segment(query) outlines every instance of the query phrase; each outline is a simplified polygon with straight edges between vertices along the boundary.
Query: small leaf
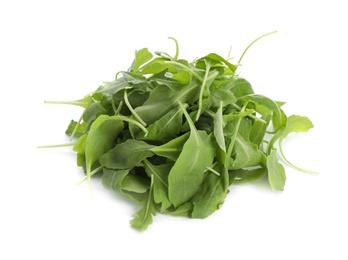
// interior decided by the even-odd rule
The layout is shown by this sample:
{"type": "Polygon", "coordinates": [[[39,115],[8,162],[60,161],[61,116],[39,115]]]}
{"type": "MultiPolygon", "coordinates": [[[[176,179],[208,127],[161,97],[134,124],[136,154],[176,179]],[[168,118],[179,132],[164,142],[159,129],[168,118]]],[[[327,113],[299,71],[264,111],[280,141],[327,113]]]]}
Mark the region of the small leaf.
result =
{"type": "Polygon", "coordinates": [[[85,132],[87,128],[87,124],[86,123],[82,123],[80,124],[77,122],[73,120],[72,119],[65,133],[70,136],[74,133],[74,137],[81,137],[85,132]],[[76,131],[75,129],[76,127],[76,131]]]}
{"type": "Polygon", "coordinates": [[[239,169],[231,171],[229,171],[230,180],[231,179],[233,179],[235,184],[244,183],[253,182],[263,177],[267,172],[267,168],[256,168],[254,169],[239,169]]]}
{"type": "Polygon", "coordinates": [[[226,195],[228,191],[229,180],[227,171],[222,170],[224,167],[220,167],[219,171],[220,173],[220,177],[212,173],[208,172],[202,184],[200,189],[197,193],[192,199],[194,207],[192,214],[192,218],[205,218],[212,214],[215,211],[219,209],[224,202],[226,195]]]}
{"type": "Polygon", "coordinates": [[[153,186],[154,180],[153,182],[153,178],[151,175],[151,180],[150,189],[147,196],[146,197],[141,203],[143,206],[139,211],[134,214],[134,218],[130,221],[130,224],[137,229],[143,231],[147,229],[150,224],[152,224],[153,219],[152,216],[157,214],[156,213],[156,212],[153,199],[153,186]]]}
{"type": "Polygon", "coordinates": [[[267,161],[268,179],[272,190],[283,190],[285,185],[286,179],[285,170],[283,166],[278,161],[278,160],[275,149],[273,149],[269,155],[267,157],[267,161]]]}
{"type": "Polygon", "coordinates": [[[132,65],[130,69],[132,71],[137,71],[141,65],[145,64],[147,62],[152,59],[153,56],[151,52],[148,51],[148,48],[143,48],[143,49],[136,51],[135,60],[134,60],[132,65]]]}
{"type": "Polygon", "coordinates": [[[231,167],[229,167],[230,170],[234,170],[242,168],[247,167],[255,166],[260,164],[261,156],[257,145],[253,143],[246,141],[239,133],[236,138],[234,149],[234,156],[235,158],[231,167]]]}
{"type": "Polygon", "coordinates": [[[168,195],[168,175],[172,166],[171,164],[154,165],[149,162],[150,161],[144,160],[145,171],[147,172],[148,176],[153,176],[154,181],[153,188],[154,199],[155,203],[160,203],[161,205],[161,210],[162,212],[172,206],[172,204],[169,200],[168,195]]]}

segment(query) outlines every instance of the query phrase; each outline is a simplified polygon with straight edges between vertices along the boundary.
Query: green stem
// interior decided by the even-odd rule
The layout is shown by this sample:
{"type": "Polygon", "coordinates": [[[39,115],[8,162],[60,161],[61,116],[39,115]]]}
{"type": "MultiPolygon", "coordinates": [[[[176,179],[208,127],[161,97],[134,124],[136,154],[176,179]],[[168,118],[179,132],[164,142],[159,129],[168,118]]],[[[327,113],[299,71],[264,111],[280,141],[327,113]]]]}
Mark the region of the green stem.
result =
{"type": "Polygon", "coordinates": [[[65,144],[49,145],[38,146],[37,148],[53,148],[66,147],[73,146],[76,144],[74,143],[67,143],[65,144]]]}
{"type": "Polygon", "coordinates": [[[56,104],[73,105],[85,107],[90,103],[88,102],[76,100],[74,101],[55,101],[45,100],[44,103],[47,104],[56,104]]]}
{"type": "Polygon", "coordinates": [[[103,166],[100,166],[98,167],[91,172],[87,175],[81,180],[76,184],[79,185],[81,184],[88,179],[103,169],[103,166]]]}
{"type": "Polygon", "coordinates": [[[115,110],[115,115],[118,115],[119,114],[121,110],[123,105],[123,101],[120,101],[119,105],[116,111],[115,110]]]}
{"type": "Polygon", "coordinates": [[[318,174],[318,172],[317,172],[306,170],[295,165],[288,160],[285,156],[285,155],[283,151],[282,144],[282,140],[283,139],[279,140],[279,144],[278,144],[280,152],[281,155],[284,161],[289,165],[299,171],[300,171],[311,174],[318,174]]]}
{"type": "Polygon", "coordinates": [[[70,137],[70,139],[71,141],[74,137],[77,131],[78,127],[81,123],[81,122],[83,119],[83,117],[87,109],[85,109],[81,115],[74,128],[70,137]]]}
{"type": "Polygon", "coordinates": [[[131,105],[128,99],[127,90],[126,88],[124,91],[124,100],[126,104],[126,105],[131,112],[134,117],[144,126],[146,127],[147,125],[134,110],[131,105]]]}
{"type": "Polygon", "coordinates": [[[214,166],[210,167],[206,167],[206,169],[218,176],[220,176],[220,173],[215,170],[212,168],[214,166]]]}
{"type": "Polygon", "coordinates": [[[179,47],[178,42],[175,38],[171,37],[168,37],[168,39],[170,39],[174,41],[175,43],[176,49],[176,53],[173,59],[175,61],[177,61],[179,54],[179,47]]]}
{"type": "Polygon", "coordinates": [[[117,117],[124,121],[126,121],[137,126],[145,133],[145,137],[147,136],[148,132],[148,131],[142,124],[137,121],[132,119],[125,116],[117,115],[117,117]]]}
{"type": "Polygon", "coordinates": [[[198,104],[198,109],[196,117],[196,121],[198,121],[199,118],[201,113],[202,107],[203,95],[204,91],[208,76],[210,69],[210,65],[208,64],[206,64],[206,69],[202,84],[200,90],[198,104]]]}
{"type": "Polygon", "coordinates": [[[276,33],[278,31],[274,31],[267,33],[263,35],[262,35],[254,40],[254,41],[251,42],[243,52],[240,58],[239,59],[237,64],[240,64],[242,59],[243,58],[245,54],[252,45],[259,40],[269,35],[276,33]]]}

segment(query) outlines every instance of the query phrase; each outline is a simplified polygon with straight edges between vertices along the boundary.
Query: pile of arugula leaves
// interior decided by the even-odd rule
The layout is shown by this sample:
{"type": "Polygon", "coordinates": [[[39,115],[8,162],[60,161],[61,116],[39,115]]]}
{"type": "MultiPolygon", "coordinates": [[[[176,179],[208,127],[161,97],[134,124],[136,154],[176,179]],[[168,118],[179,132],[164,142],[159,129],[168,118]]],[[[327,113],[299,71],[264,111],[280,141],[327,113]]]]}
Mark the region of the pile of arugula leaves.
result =
{"type": "Polygon", "coordinates": [[[284,103],[275,101],[263,95],[255,94],[250,83],[236,74],[237,66],[213,52],[192,62],[179,58],[179,49],[177,41],[172,38],[176,45],[176,53],[174,57],[164,52],[155,52],[155,56],[146,48],[136,51],[134,60],[128,70],[118,72],[114,80],[106,83],[80,100],[59,103],[73,104],[84,108],[81,118],[76,121],[72,120],[65,132],[77,141],[70,144],[77,155],[77,165],[82,167],[86,175],[82,181],[87,180],[91,186],[91,177],[98,173],[102,174],[102,181],[105,187],[124,194],[139,202],[141,207],[130,222],[136,229],[145,230],[151,224],[156,213],[185,216],[196,218],[206,218],[222,206],[231,184],[254,181],[266,175],[272,190],[283,190],[286,179],[284,167],[278,160],[279,155],[284,161],[297,168],[286,159],[281,148],[282,141],[292,132],[305,132],[314,126],[307,117],[294,115],[287,117],[281,107],[284,103]]]}

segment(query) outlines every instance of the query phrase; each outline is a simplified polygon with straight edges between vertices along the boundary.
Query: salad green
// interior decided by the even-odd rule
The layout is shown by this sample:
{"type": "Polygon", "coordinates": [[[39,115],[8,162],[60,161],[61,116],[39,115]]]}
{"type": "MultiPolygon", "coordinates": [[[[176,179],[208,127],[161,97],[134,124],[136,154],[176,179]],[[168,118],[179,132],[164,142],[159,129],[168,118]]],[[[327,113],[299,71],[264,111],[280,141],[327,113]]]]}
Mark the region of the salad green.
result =
{"type": "Polygon", "coordinates": [[[96,174],[102,174],[102,182],[106,188],[125,194],[138,202],[141,207],[130,222],[136,229],[146,230],[153,220],[153,216],[158,213],[197,218],[206,218],[221,207],[232,184],[254,181],[266,176],[272,190],[284,190],[286,179],[284,166],[279,162],[279,157],[295,168],[302,170],[288,161],[285,156],[281,144],[290,133],[307,131],[314,126],[307,117],[295,115],[287,117],[282,108],[283,103],[255,93],[251,85],[246,79],[239,77],[236,71],[245,51],[236,65],[215,53],[211,53],[192,62],[179,58],[179,49],[177,39],[169,38],[175,42],[176,54],[172,56],[164,52],[151,53],[146,47],[136,52],[134,60],[128,70],[118,72],[114,80],[104,84],[91,93],[79,100],[66,102],[45,102],[77,105],[83,108],[82,116],[76,121],[72,119],[65,133],[71,137],[73,149],[77,155],[77,165],[83,168],[86,177],[80,182],[87,180],[91,188],[91,177],[96,174]]]}

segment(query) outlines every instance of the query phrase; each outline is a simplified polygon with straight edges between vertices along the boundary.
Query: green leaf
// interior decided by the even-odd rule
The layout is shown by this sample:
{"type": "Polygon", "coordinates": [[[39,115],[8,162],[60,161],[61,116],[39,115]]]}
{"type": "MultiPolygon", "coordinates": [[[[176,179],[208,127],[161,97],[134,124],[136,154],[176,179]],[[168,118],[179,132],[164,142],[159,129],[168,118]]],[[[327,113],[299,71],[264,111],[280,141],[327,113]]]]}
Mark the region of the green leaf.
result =
{"type": "Polygon", "coordinates": [[[221,63],[225,64],[232,72],[235,72],[236,68],[237,67],[233,64],[232,64],[225,59],[219,55],[214,53],[211,53],[206,56],[203,57],[198,60],[197,61],[197,66],[199,67],[203,67],[199,65],[200,61],[205,60],[210,60],[211,67],[217,67],[221,66],[221,63]]]}
{"type": "Polygon", "coordinates": [[[281,138],[284,139],[288,134],[293,133],[306,132],[310,129],[313,128],[313,125],[311,121],[306,117],[296,115],[292,115],[288,117],[287,122],[286,128],[282,134],[281,138]]]}
{"type": "Polygon", "coordinates": [[[118,79],[108,83],[100,89],[94,94],[94,96],[97,95],[103,94],[114,95],[123,90],[127,87],[129,86],[129,84],[124,77],[122,77],[118,79]]]}
{"type": "Polygon", "coordinates": [[[151,60],[153,56],[151,52],[148,51],[148,48],[143,48],[143,49],[136,51],[135,58],[132,65],[130,69],[132,71],[137,71],[140,67],[142,65],[151,60]]]}
{"type": "Polygon", "coordinates": [[[260,164],[261,156],[257,145],[253,143],[246,141],[239,133],[235,141],[234,151],[234,155],[235,159],[233,161],[233,165],[228,169],[233,170],[239,169],[241,168],[255,166],[260,164]]]}
{"type": "Polygon", "coordinates": [[[168,182],[169,186],[168,188],[169,198],[175,207],[189,200],[198,190],[203,180],[205,168],[211,165],[214,157],[213,146],[209,137],[204,131],[197,131],[190,117],[187,113],[184,107],[180,103],[180,105],[184,112],[186,118],[189,122],[191,131],[189,138],[185,144],[181,153],[171,170],[169,174],[168,182]]]}
{"type": "Polygon", "coordinates": [[[85,157],[85,152],[86,144],[87,134],[84,134],[77,140],[73,147],[73,152],[74,150],[77,154],[77,165],[81,167],[85,167],[86,160],[85,157]]]}
{"type": "Polygon", "coordinates": [[[202,184],[200,190],[196,194],[191,201],[192,201],[194,206],[192,214],[192,218],[205,218],[212,214],[215,211],[219,209],[224,202],[226,195],[228,191],[229,180],[227,171],[224,171],[222,166],[217,170],[222,173],[218,176],[212,173],[208,172],[207,171],[206,176],[202,184]]]}
{"type": "Polygon", "coordinates": [[[267,161],[268,179],[272,190],[283,190],[285,185],[286,179],[285,170],[283,166],[278,161],[277,154],[276,156],[276,151],[275,149],[271,151],[271,152],[267,157],[267,161]]]}
{"type": "Polygon", "coordinates": [[[224,107],[231,104],[235,103],[237,100],[234,94],[229,90],[222,89],[218,89],[216,90],[212,90],[211,93],[211,98],[212,106],[215,107],[219,107],[220,103],[221,102],[222,102],[224,107]]]}
{"type": "MultiPolygon", "coordinates": [[[[274,129],[273,131],[275,132],[280,128],[285,125],[286,125],[286,121],[284,120],[282,112],[280,108],[276,102],[267,97],[260,95],[252,94],[254,95],[248,95],[246,100],[250,100],[262,107],[264,107],[272,111],[273,112],[272,116],[272,120],[274,129]]],[[[260,110],[259,109],[257,105],[256,107],[256,111],[260,110]]]]}
{"type": "Polygon", "coordinates": [[[119,170],[118,168],[117,170],[113,169],[109,169],[103,168],[102,182],[105,188],[120,192],[122,192],[122,183],[124,179],[128,174],[129,173],[129,169],[119,170]]]}
{"type": "Polygon", "coordinates": [[[155,147],[150,150],[156,154],[156,155],[164,157],[169,159],[172,161],[176,161],[182,151],[183,147],[187,141],[189,137],[190,133],[188,132],[160,146],[155,147]]]}
{"type": "Polygon", "coordinates": [[[150,161],[144,160],[145,171],[147,172],[148,176],[153,176],[154,183],[153,184],[153,189],[154,199],[155,203],[161,204],[161,210],[162,212],[172,206],[172,204],[169,200],[168,195],[168,175],[172,166],[171,164],[154,165],[149,162],[150,161]]]}
{"type": "Polygon", "coordinates": [[[149,180],[139,176],[135,174],[131,174],[131,173],[125,176],[122,182],[121,187],[122,190],[130,192],[139,193],[141,194],[146,192],[149,188],[150,182],[149,184],[149,180]]]}
{"type": "Polygon", "coordinates": [[[234,95],[237,99],[241,98],[247,95],[253,94],[254,92],[250,83],[246,80],[242,78],[237,78],[230,83],[227,85],[230,85],[230,90],[234,95]]]}
{"type": "Polygon", "coordinates": [[[99,161],[105,167],[109,169],[130,169],[138,165],[143,160],[148,157],[151,157],[154,153],[150,150],[155,146],[150,145],[145,142],[132,139],[129,139],[124,142],[116,145],[112,150],[102,156],[99,161]]]}
{"type": "Polygon", "coordinates": [[[253,168],[251,169],[239,169],[231,171],[229,171],[229,175],[230,179],[233,179],[235,184],[244,183],[253,182],[263,177],[267,172],[267,168],[253,168]]]}
{"type": "Polygon", "coordinates": [[[267,122],[268,123],[266,123],[259,121],[255,121],[251,127],[249,136],[249,140],[259,146],[264,139],[266,132],[268,126],[271,119],[271,113],[266,113],[266,114],[261,117],[261,118],[267,122]]]}
{"type": "Polygon", "coordinates": [[[156,121],[147,128],[148,132],[145,137],[145,133],[141,132],[139,138],[143,140],[160,141],[164,143],[169,141],[173,139],[180,131],[180,130],[182,123],[182,117],[183,113],[179,106],[170,111],[158,120],[156,121]]]}
{"type": "Polygon", "coordinates": [[[87,177],[90,182],[91,171],[93,163],[97,161],[102,155],[110,150],[114,144],[114,141],[123,128],[123,122],[117,118],[111,116],[104,115],[100,115],[94,122],[91,127],[86,138],[85,153],[87,177]]]}
{"type": "Polygon", "coordinates": [[[160,58],[155,58],[141,68],[141,73],[144,74],[157,74],[167,70],[168,71],[173,73],[178,71],[178,69],[173,66],[169,64],[165,63],[166,59],[160,58]]]}
{"type": "Polygon", "coordinates": [[[152,174],[151,179],[150,189],[147,196],[146,197],[141,203],[143,206],[139,211],[134,214],[134,218],[130,221],[130,224],[137,229],[143,231],[147,229],[150,224],[152,224],[153,219],[152,216],[157,214],[156,213],[153,197],[153,186],[154,182],[153,179],[154,179],[152,174]]]}
{"type": "Polygon", "coordinates": [[[192,81],[190,85],[185,86],[179,90],[175,91],[164,85],[160,85],[152,90],[148,99],[144,103],[141,107],[136,107],[135,111],[139,116],[143,120],[149,125],[153,123],[174,108],[177,107],[178,101],[185,103],[189,101],[197,95],[197,81],[192,81]]]}
{"type": "Polygon", "coordinates": [[[222,102],[221,101],[220,107],[216,113],[215,112],[214,123],[214,131],[213,131],[216,142],[221,150],[219,153],[218,153],[221,158],[221,161],[224,165],[225,164],[226,158],[226,147],[224,134],[223,129],[222,107],[222,102]]]}
{"type": "Polygon", "coordinates": [[[66,134],[70,136],[74,133],[74,136],[77,137],[81,137],[85,132],[87,128],[87,124],[85,123],[80,124],[77,122],[73,120],[72,119],[66,131],[66,134]]]}
{"type": "Polygon", "coordinates": [[[162,213],[175,216],[180,216],[191,217],[193,208],[193,206],[192,202],[185,202],[185,203],[179,206],[173,210],[162,212],[162,213]]]}

